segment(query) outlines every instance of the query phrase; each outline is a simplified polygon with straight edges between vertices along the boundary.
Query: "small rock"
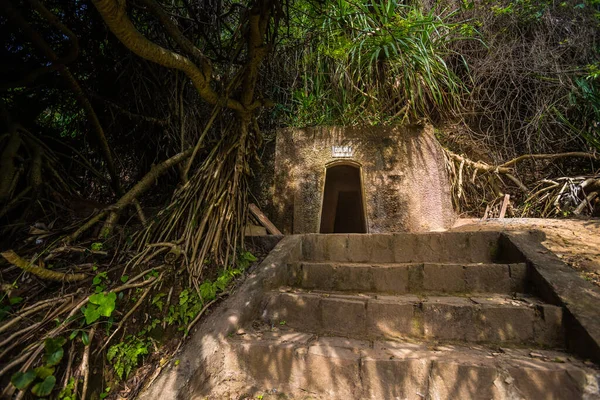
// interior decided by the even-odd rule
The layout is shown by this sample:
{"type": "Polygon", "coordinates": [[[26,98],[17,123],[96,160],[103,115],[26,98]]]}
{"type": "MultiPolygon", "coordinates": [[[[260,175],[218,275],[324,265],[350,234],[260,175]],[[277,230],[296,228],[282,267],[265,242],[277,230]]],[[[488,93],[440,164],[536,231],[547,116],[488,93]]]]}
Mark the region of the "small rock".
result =
{"type": "Polygon", "coordinates": [[[514,381],[515,380],[511,377],[507,377],[505,380],[505,383],[510,384],[512,384],[514,381]]]}
{"type": "Polygon", "coordinates": [[[544,357],[543,354],[538,353],[534,352],[530,352],[529,355],[533,358],[542,358],[544,357]]]}
{"type": "Polygon", "coordinates": [[[498,356],[502,354],[503,353],[495,352],[490,353],[494,356],[498,356]]]}
{"type": "Polygon", "coordinates": [[[244,329],[238,329],[236,332],[237,335],[245,335],[246,333],[244,329]]]}

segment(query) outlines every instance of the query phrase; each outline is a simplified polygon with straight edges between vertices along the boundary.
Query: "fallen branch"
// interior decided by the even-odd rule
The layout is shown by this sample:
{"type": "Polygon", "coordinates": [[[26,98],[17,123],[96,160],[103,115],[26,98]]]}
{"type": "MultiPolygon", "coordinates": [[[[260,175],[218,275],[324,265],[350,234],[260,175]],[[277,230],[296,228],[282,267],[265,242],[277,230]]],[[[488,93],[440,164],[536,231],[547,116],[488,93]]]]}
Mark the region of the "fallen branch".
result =
{"type": "Polygon", "coordinates": [[[576,216],[582,213],[584,208],[585,208],[587,204],[591,211],[592,207],[592,201],[599,195],[596,191],[585,198],[573,212],[576,216]]]}
{"type": "Polygon", "coordinates": [[[110,213],[106,220],[101,233],[103,237],[111,233],[119,217],[120,211],[133,202],[141,195],[147,191],[155,183],[157,179],[169,169],[191,156],[193,149],[188,149],[152,167],[150,171],[131,189],[116,202],[111,208],[110,213]]]}
{"type": "Polygon", "coordinates": [[[74,274],[64,273],[57,271],[52,271],[41,267],[37,267],[19,256],[13,250],[9,250],[4,252],[0,253],[8,262],[42,279],[63,282],[70,282],[84,280],[87,276],[84,274],[74,274]]]}

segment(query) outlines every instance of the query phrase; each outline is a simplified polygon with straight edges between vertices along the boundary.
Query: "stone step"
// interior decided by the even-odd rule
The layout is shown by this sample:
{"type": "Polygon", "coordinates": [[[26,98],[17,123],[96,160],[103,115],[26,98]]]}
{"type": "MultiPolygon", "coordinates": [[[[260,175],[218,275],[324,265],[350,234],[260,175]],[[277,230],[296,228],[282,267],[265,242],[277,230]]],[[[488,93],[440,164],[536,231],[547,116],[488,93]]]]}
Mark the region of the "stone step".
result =
{"type": "Polygon", "coordinates": [[[476,346],[438,345],[390,341],[366,341],[335,337],[318,337],[311,334],[276,329],[276,332],[252,333],[242,332],[229,339],[233,356],[226,357],[225,369],[244,371],[252,386],[268,390],[272,388],[284,398],[371,399],[490,399],[496,400],[531,399],[598,399],[600,375],[593,367],[564,353],[546,350],[511,349],[476,346]]]}
{"type": "Polygon", "coordinates": [[[389,296],[374,294],[344,294],[283,289],[267,293],[261,319],[266,322],[275,325],[284,324],[293,328],[315,333],[340,335],[358,338],[399,338],[405,337],[473,342],[531,344],[542,346],[562,346],[564,342],[562,322],[563,314],[561,307],[545,304],[525,295],[514,298],[496,294],[461,297],[442,296],[444,297],[405,295],[389,296]]]}
{"type": "Polygon", "coordinates": [[[330,234],[326,235],[318,234],[312,234],[304,235],[302,245],[302,260],[309,261],[399,263],[429,263],[444,262],[467,263],[493,263],[504,257],[501,236],[496,232],[446,232],[438,233],[411,234],[407,233],[381,234],[330,234]]]}
{"type": "Polygon", "coordinates": [[[526,264],[522,263],[515,264],[425,263],[401,263],[395,264],[359,263],[303,262],[292,265],[292,273],[295,286],[307,289],[342,291],[365,291],[398,294],[431,292],[436,293],[524,293],[526,286],[526,264]]]}

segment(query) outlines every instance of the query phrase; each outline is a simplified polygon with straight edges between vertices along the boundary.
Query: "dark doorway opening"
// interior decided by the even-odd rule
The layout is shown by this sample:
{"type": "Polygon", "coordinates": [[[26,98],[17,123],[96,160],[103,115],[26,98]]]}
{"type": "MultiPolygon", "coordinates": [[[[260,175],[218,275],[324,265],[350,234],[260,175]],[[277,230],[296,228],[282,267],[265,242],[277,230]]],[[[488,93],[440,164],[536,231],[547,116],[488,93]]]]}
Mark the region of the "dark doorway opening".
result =
{"type": "Polygon", "coordinates": [[[349,165],[339,165],[327,168],[326,173],[320,231],[322,233],[366,233],[366,227],[360,175],[360,168],[349,165]]]}

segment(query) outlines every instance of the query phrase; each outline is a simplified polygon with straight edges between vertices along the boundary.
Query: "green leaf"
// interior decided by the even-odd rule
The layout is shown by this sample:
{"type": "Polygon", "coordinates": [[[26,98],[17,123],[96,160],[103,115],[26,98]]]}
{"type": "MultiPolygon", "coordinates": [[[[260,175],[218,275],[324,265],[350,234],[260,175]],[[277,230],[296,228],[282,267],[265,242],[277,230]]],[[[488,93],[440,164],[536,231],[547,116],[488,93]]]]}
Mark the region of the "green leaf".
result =
{"type": "Polygon", "coordinates": [[[102,293],[98,293],[94,294],[89,297],[89,302],[92,304],[98,305],[97,311],[101,316],[110,317],[115,308],[115,303],[117,295],[113,292],[106,294],[102,293]]]}
{"type": "Polygon", "coordinates": [[[109,393],[111,389],[111,387],[106,387],[105,391],[99,395],[100,399],[104,399],[104,398],[108,397],[109,393]]]}
{"type": "Polygon", "coordinates": [[[96,305],[90,304],[89,306],[85,308],[84,312],[86,323],[87,325],[91,324],[96,321],[100,318],[100,314],[96,305]]]}
{"type": "Polygon", "coordinates": [[[41,379],[45,379],[49,376],[54,374],[55,369],[54,367],[46,366],[40,366],[34,370],[37,377],[41,379]]]}
{"type": "Polygon", "coordinates": [[[115,345],[110,347],[107,353],[107,360],[110,362],[116,355],[119,349],[119,345],[115,345]]]}
{"type": "Polygon", "coordinates": [[[12,375],[11,379],[11,383],[18,389],[23,390],[29,386],[36,378],[36,373],[34,370],[30,370],[24,373],[20,371],[12,375]]]}
{"type": "Polygon", "coordinates": [[[94,286],[95,285],[99,285],[102,281],[103,279],[107,279],[108,276],[106,271],[98,273],[95,277],[94,277],[92,282],[94,286]]]}
{"type": "Polygon", "coordinates": [[[158,293],[153,297],[151,305],[156,305],[156,307],[162,312],[164,304],[161,298],[167,295],[164,293],[158,293]]]}
{"type": "Polygon", "coordinates": [[[226,275],[223,275],[219,277],[215,283],[216,288],[222,291],[226,288],[229,283],[230,279],[230,277],[226,275]]]}
{"type": "Polygon", "coordinates": [[[69,340],[73,340],[77,335],[80,332],[77,330],[75,330],[70,334],[69,339],[69,340]]]}
{"type": "Polygon", "coordinates": [[[120,278],[123,283],[125,283],[129,280],[129,276],[127,275],[122,275],[124,276],[120,276],[122,277],[120,278]]]}
{"type": "Polygon", "coordinates": [[[52,391],[54,387],[56,382],[56,378],[52,375],[45,378],[43,382],[37,383],[31,390],[34,395],[41,397],[48,396],[52,391]]]}
{"type": "Polygon", "coordinates": [[[182,291],[179,296],[179,305],[183,305],[186,304],[189,298],[189,293],[187,289],[183,291],[182,291]]]}
{"type": "Polygon", "coordinates": [[[85,345],[83,346],[88,346],[90,342],[88,333],[84,331],[81,336],[82,342],[85,345]]]}
{"type": "Polygon", "coordinates": [[[209,301],[213,300],[216,296],[216,289],[214,285],[210,282],[207,281],[202,284],[199,289],[200,289],[200,294],[202,298],[203,301],[209,301]]]}
{"type": "Polygon", "coordinates": [[[64,353],[64,349],[60,348],[59,349],[52,353],[45,356],[45,361],[48,366],[52,366],[56,365],[60,362],[63,357],[64,353]]]}
{"type": "Polygon", "coordinates": [[[49,338],[45,340],[45,348],[46,352],[54,352],[59,349],[63,347],[66,342],[65,338],[59,336],[54,338],[49,338]]]}
{"type": "Polygon", "coordinates": [[[92,251],[101,251],[103,247],[103,244],[100,242],[94,242],[96,243],[92,243],[91,248],[92,251]]]}
{"type": "Polygon", "coordinates": [[[10,305],[13,305],[21,303],[23,300],[23,298],[21,297],[12,297],[8,299],[10,300],[9,301],[10,305]]]}

